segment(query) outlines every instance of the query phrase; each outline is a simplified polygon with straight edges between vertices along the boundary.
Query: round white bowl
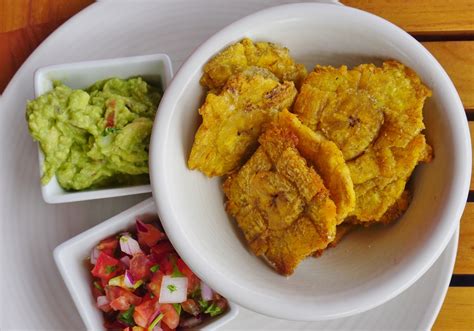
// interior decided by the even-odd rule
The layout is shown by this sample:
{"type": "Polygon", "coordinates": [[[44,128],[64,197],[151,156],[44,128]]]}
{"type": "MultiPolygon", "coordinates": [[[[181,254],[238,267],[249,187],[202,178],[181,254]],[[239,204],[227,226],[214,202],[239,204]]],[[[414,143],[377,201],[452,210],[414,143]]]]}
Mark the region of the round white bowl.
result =
{"type": "Polygon", "coordinates": [[[468,126],[461,101],[451,81],[441,66],[425,48],[405,32],[385,20],[360,10],[333,4],[297,4],[270,8],[241,19],[220,31],[199,47],[183,65],[166,91],[160,105],[151,141],[151,183],[160,216],[165,229],[178,252],[194,271],[212,287],[229,299],[253,311],[280,318],[298,320],[320,320],[346,316],[370,309],[396,296],[416,281],[434,262],[446,246],[457,226],[463,210],[468,192],[471,167],[471,152],[468,126]],[[321,258],[307,258],[297,269],[294,275],[288,278],[278,275],[261,259],[256,257],[249,251],[240,231],[224,211],[224,196],[221,188],[222,178],[207,179],[201,172],[188,170],[186,163],[200,118],[197,111],[203,100],[204,91],[199,82],[203,66],[211,57],[230,44],[238,41],[244,37],[280,43],[288,47],[296,60],[305,64],[311,70],[315,64],[346,65],[350,66],[371,62],[379,64],[385,59],[396,59],[413,68],[434,92],[424,107],[427,140],[434,146],[435,157],[432,163],[418,167],[411,183],[414,195],[411,205],[400,221],[389,227],[365,229],[354,233],[341,242],[337,248],[328,250],[321,258]]]}

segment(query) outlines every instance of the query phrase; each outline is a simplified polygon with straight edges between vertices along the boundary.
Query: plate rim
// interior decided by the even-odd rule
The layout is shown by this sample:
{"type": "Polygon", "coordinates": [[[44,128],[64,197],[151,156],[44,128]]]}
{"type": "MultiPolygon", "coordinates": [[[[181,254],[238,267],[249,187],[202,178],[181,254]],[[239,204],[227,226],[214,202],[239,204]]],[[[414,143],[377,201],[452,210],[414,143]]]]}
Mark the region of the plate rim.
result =
{"type": "MultiPolygon", "coordinates": [[[[44,48],[48,47],[56,37],[57,33],[61,32],[77,21],[81,20],[99,7],[105,7],[113,5],[116,6],[128,3],[125,1],[119,1],[112,4],[108,1],[99,1],[101,2],[96,2],[90,5],[72,17],[61,25],[46,38],[28,57],[16,72],[5,88],[3,92],[0,96],[0,106],[4,106],[8,95],[15,93],[11,89],[24,74],[25,69],[33,59],[38,57],[38,53],[42,52],[44,48]]],[[[453,250],[449,252],[451,259],[451,265],[450,272],[445,275],[447,280],[444,292],[440,297],[431,318],[426,317],[421,320],[419,324],[427,323],[430,324],[427,328],[431,328],[435,321],[438,315],[449,287],[449,280],[452,274],[456,257],[456,253],[458,248],[459,232],[459,225],[453,235],[457,237],[450,240],[456,240],[453,250]]],[[[0,222],[3,226],[5,222],[0,222]]],[[[413,286],[419,279],[411,285],[413,286]]]]}

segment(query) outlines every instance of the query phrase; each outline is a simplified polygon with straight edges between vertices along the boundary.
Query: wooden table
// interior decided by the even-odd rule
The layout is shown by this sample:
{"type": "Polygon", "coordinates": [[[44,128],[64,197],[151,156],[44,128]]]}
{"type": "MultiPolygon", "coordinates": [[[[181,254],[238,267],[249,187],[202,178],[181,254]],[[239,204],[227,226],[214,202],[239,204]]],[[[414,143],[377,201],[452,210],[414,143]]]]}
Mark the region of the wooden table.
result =
{"type": "MultiPolygon", "coordinates": [[[[371,12],[385,18],[401,27],[423,43],[445,68],[456,86],[463,102],[471,131],[471,140],[474,136],[474,0],[420,0],[416,1],[400,0],[341,0],[344,4],[371,12]]],[[[39,43],[67,19],[92,2],[91,0],[0,0],[0,92],[4,89],[18,68],[39,43]]],[[[438,330],[474,330],[474,181],[471,177],[471,190],[461,222],[461,229],[459,247],[454,273],[447,296],[433,329],[438,330]]]]}

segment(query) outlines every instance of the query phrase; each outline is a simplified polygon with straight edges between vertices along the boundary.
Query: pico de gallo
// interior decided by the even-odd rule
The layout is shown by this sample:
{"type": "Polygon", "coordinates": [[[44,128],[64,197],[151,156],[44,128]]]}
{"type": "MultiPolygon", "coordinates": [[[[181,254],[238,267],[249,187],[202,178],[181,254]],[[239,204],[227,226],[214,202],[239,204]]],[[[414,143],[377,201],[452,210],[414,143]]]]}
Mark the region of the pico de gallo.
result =
{"type": "Polygon", "coordinates": [[[197,277],[179,256],[164,233],[157,224],[143,222],[139,217],[136,221],[136,232],[123,232],[116,236],[104,239],[92,250],[90,258],[90,270],[92,277],[92,291],[98,308],[103,312],[104,320],[104,327],[108,330],[141,331],[152,331],[194,328],[206,320],[221,314],[228,309],[227,301],[197,277]]]}

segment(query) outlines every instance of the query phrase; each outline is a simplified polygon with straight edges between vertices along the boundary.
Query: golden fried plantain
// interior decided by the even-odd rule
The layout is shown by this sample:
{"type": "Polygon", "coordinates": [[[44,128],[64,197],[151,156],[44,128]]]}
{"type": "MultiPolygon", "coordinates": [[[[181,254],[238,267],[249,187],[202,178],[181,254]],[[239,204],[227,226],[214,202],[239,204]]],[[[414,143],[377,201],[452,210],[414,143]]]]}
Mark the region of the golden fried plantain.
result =
{"type": "Polygon", "coordinates": [[[335,142],[342,151],[349,167],[356,195],[356,207],[351,214],[361,222],[377,222],[400,197],[405,188],[406,183],[419,160],[430,160],[431,148],[420,133],[424,128],[422,109],[426,98],[430,96],[431,92],[411,69],[396,61],[387,61],[380,67],[370,64],[360,65],[349,71],[345,65],[338,68],[318,66],[306,77],[293,109],[303,123],[308,125],[313,130],[322,132],[328,139],[335,142]]]}
{"type": "Polygon", "coordinates": [[[298,64],[290,57],[288,49],[269,42],[259,42],[253,43],[251,39],[246,38],[239,42],[231,45],[222,51],[208,62],[203,69],[203,75],[200,81],[201,85],[208,88],[209,90],[218,92],[232,75],[253,66],[266,68],[282,81],[293,81],[298,87],[307,73],[306,69],[302,64],[298,64]]]}
{"type": "Polygon", "coordinates": [[[224,183],[224,191],[227,198],[226,209],[236,220],[252,250],[256,255],[265,257],[278,273],[285,275],[291,275],[299,263],[317,250],[323,249],[334,239],[336,227],[336,207],[321,178],[301,155],[297,147],[299,138],[289,127],[282,126],[275,120],[259,138],[260,146],[248,161],[239,171],[230,175],[224,183]]]}
{"type": "MultiPolygon", "coordinates": [[[[416,166],[420,162],[431,160],[431,148],[426,142],[424,134],[419,134],[405,147],[392,147],[389,151],[389,156],[393,161],[393,165],[389,174],[384,173],[383,167],[378,167],[379,161],[368,157],[366,162],[361,163],[362,166],[369,164],[373,177],[367,180],[363,181],[358,180],[354,187],[356,195],[356,207],[351,215],[355,217],[359,222],[382,222],[386,223],[387,219],[391,219],[390,214],[387,216],[387,210],[399,200],[405,190],[406,183],[416,166]]],[[[348,162],[351,173],[357,174],[363,173],[365,168],[355,168],[354,163],[348,162]]],[[[359,179],[355,174],[353,178],[359,179]]],[[[376,158],[376,154],[371,154],[376,158]]]]}
{"type": "Polygon", "coordinates": [[[257,141],[263,124],[271,121],[277,113],[283,109],[291,106],[295,98],[297,92],[293,82],[280,83],[274,79],[270,75],[262,76],[262,70],[253,70],[241,72],[231,77],[218,96],[210,92],[199,111],[204,119],[196,134],[188,162],[188,168],[193,169],[198,169],[208,176],[220,176],[236,170],[257,147],[257,141]]]}
{"type": "Polygon", "coordinates": [[[327,139],[321,134],[312,130],[301,123],[295,115],[284,110],[277,116],[276,120],[280,126],[287,128],[298,137],[297,147],[303,157],[309,161],[323,179],[325,185],[329,190],[331,198],[337,206],[337,212],[338,224],[342,222],[347,215],[352,212],[355,206],[355,194],[350,172],[341,152],[335,144],[327,139]]]}
{"type": "Polygon", "coordinates": [[[376,108],[374,103],[367,92],[356,88],[359,78],[358,72],[348,72],[347,67],[336,68],[319,66],[307,76],[295,103],[294,110],[298,115],[302,122],[313,130],[322,132],[328,139],[336,143],[343,153],[345,160],[353,159],[365,151],[377,136],[384,120],[383,113],[380,108],[376,108]]]}

